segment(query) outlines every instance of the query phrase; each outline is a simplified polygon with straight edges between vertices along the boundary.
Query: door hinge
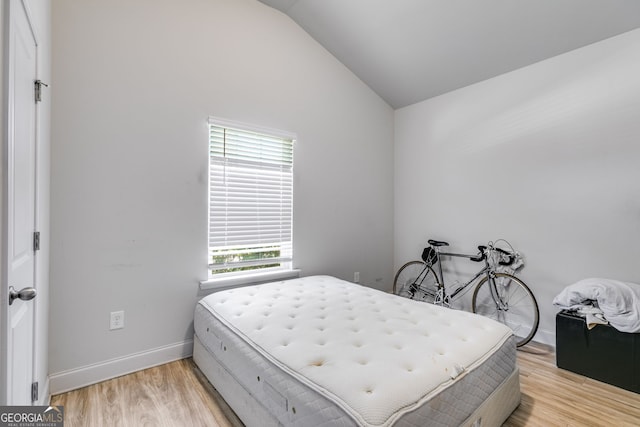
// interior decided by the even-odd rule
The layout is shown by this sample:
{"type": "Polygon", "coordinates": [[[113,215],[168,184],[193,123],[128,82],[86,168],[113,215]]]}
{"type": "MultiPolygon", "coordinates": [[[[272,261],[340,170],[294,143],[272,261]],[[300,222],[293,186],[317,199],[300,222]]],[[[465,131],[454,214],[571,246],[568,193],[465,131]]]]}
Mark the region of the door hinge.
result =
{"type": "Polygon", "coordinates": [[[33,382],[31,385],[31,396],[32,402],[34,402],[38,401],[39,396],[37,395],[39,394],[38,389],[38,382],[33,382]]]}
{"type": "Polygon", "coordinates": [[[34,232],[33,239],[33,248],[34,252],[40,250],[40,232],[34,232]]]}
{"type": "Polygon", "coordinates": [[[46,84],[40,80],[38,79],[37,81],[36,79],[34,83],[35,87],[35,102],[37,103],[42,101],[42,86],[48,87],[48,84],[46,84]]]}

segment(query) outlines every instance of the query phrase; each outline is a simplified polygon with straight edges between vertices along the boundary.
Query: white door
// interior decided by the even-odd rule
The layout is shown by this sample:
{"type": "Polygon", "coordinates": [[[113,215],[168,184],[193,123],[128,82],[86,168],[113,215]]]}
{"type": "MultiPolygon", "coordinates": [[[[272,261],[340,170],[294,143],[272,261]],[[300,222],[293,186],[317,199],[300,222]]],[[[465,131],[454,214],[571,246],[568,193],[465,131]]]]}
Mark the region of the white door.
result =
{"type": "Polygon", "coordinates": [[[7,196],[5,209],[6,233],[5,245],[2,252],[6,258],[6,271],[3,304],[8,304],[2,309],[7,311],[7,320],[4,331],[6,348],[3,356],[6,384],[4,392],[7,405],[32,405],[31,386],[33,379],[34,317],[34,302],[30,300],[35,294],[35,258],[34,241],[36,202],[35,194],[36,164],[36,105],[34,97],[34,84],[37,76],[36,43],[27,12],[22,1],[11,0],[9,6],[9,24],[8,37],[9,47],[7,103],[8,120],[7,124],[6,177],[5,191],[7,196]]]}

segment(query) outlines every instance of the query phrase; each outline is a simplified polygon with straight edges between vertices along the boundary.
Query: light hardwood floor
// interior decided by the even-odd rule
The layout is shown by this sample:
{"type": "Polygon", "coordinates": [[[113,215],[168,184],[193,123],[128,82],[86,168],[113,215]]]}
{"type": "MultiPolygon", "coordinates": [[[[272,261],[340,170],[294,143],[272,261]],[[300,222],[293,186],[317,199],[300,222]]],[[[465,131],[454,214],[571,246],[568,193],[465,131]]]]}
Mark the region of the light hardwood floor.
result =
{"type": "Polygon", "coordinates": [[[640,426],[640,394],[632,392],[555,367],[555,353],[548,347],[534,344],[526,346],[518,352],[522,398],[520,405],[504,425],[509,427],[522,426],[570,426],[574,427],[592,426],[613,427],[624,426],[635,427],[640,426]]]}
{"type": "MultiPolygon", "coordinates": [[[[121,426],[185,426],[238,427],[242,424],[190,359],[185,359],[52,397],[51,405],[64,405],[66,427],[121,426]]],[[[521,404],[506,422],[504,426],[539,426],[543,427],[560,426],[640,426],[640,394],[623,390],[555,367],[555,355],[547,346],[528,346],[518,352],[522,397],[521,404]]]]}
{"type": "Polygon", "coordinates": [[[64,427],[116,427],[168,427],[181,426],[239,427],[243,425],[233,412],[207,380],[190,358],[189,358],[134,373],[59,395],[52,396],[51,405],[64,405],[64,427]]]}

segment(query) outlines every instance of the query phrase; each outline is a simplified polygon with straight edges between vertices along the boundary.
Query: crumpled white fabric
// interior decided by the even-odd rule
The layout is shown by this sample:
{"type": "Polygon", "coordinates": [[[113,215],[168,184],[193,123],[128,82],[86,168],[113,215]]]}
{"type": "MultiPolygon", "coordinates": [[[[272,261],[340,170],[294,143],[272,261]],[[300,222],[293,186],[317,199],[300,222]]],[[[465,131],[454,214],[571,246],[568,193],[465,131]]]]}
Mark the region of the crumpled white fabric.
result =
{"type": "Polygon", "coordinates": [[[602,310],[596,306],[598,304],[594,302],[593,304],[587,305],[582,305],[577,311],[578,314],[584,317],[587,325],[587,329],[591,329],[598,325],[606,325],[610,323],[606,319],[602,310]]]}
{"type": "Polygon", "coordinates": [[[579,281],[567,287],[554,298],[553,303],[557,307],[568,310],[578,310],[595,302],[611,325],[619,331],[632,333],[640,332],[640,285],[633,283],[619,281],[610,279],[588,278],[579,281]]]}

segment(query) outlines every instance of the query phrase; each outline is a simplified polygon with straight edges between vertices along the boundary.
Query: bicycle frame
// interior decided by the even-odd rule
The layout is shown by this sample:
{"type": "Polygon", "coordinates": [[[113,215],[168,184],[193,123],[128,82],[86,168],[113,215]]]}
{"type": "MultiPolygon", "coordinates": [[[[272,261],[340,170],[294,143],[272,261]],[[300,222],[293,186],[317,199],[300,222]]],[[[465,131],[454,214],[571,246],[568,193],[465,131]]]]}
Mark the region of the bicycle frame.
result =
{"type": "Polygon", "coordinates": [[[457,295],[473,283],[479,277],[484,274],[489,270],[489,266],[485,259],[485,266],[471,279],[449,294],[446,289],[446,284],[444,279],[444,275],[442,269],[442,265],[441,256],[447,256],[471,259],[476,255],[461,254],[457,253],[441,252],[436,247],[435,249],[437,254],[438,274],[438,281],[444,292],[444,297],[448,297],[450,299],[455,299],[457,295]]]}
{"type": "Polygon", "coordinates": [[[441,252],[436,246],[435,249],[437,256],[436,261],[438,265],[438,276],[439,288],[442,292],[442,299],[444,302],[455,300],[457,296],[478,279],[478,278],[485,274],[490,284],[490,289],[494,300],[498,304],[500,309],[506,309],[505,304],[499,296],[496,287],[492,268],[489,263],[487,255],[484,258],[485,266],[479,271],[467,282],[461,285],[450,294],[447,291],[442,268],[441,256],[447,256],[465,258],[472,260],[478,256],[474,255],[446,252],[441,252]]]}

